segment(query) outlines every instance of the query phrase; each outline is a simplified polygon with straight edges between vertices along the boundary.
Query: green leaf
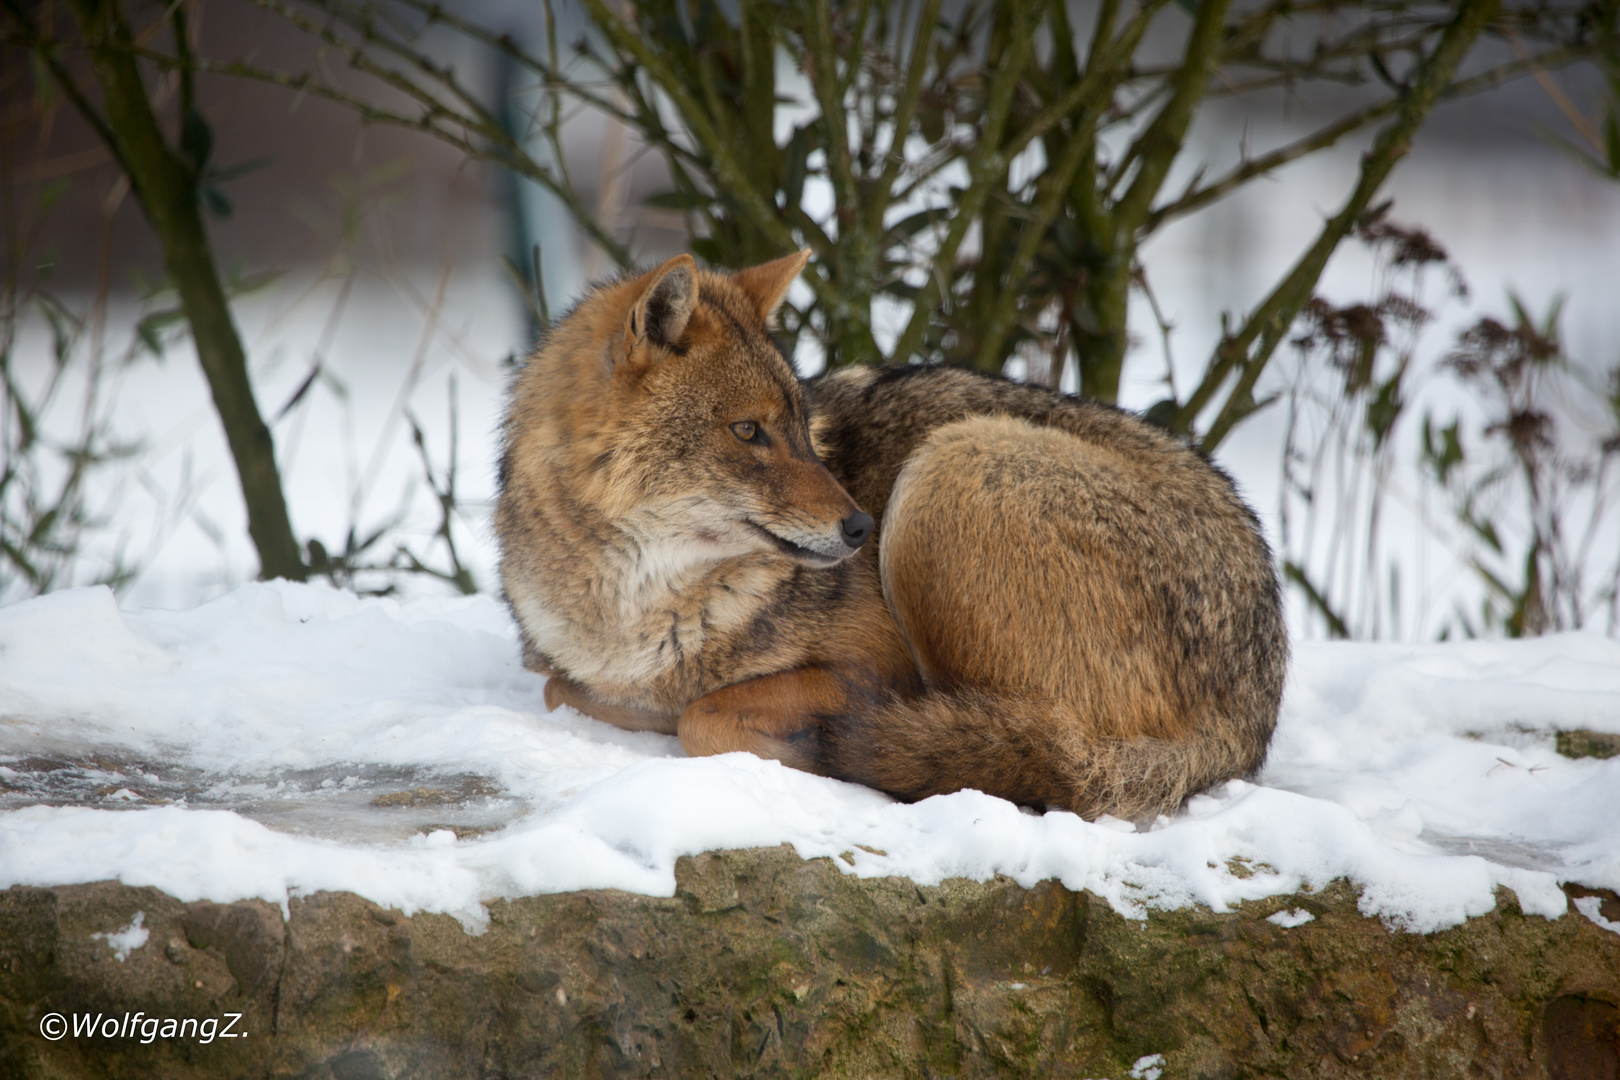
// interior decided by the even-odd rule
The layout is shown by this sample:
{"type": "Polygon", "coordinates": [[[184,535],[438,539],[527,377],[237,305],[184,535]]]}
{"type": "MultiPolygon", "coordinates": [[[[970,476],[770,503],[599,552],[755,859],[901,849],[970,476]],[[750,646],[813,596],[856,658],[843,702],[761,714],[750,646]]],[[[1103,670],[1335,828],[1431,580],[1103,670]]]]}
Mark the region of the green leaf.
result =
{"type": "Polygon", "coordinates": [[[1515,290],[1511,289],[1508,292],[1508,297],[1517,325],[1522,328],[1530,328],[1534,326],[1534,321],[1523,301],[1515,290]]]}
{"type": "Polygon", "coordinates": [[[198,188],[199,197],[205,207],[215,216],[223,220],[231,217],[234,209],[230,201],[216,188],[210,185],[205,185],[198,188]]]}
{"type": "Polygon", "coordinates": [[[180,140],[182,153],[188,158],[194,171],[200,175],[203,171],[211,154],[213,143],[213,137],[211,128],[196,109],[190,109],[183,120],[180,140]]]}
{"type": "Polygon", "coordinates": [[[1400,92],[1404,92],[1409,88],[1396,78],[1389,69],[1380,53],[1376,51],[1371,51],[1368,56],[1369,61],[1377,77],[1392,89],[1400,92]]]}
{"type": "Polygon", "coordinates": [[[204,178],[208,183],[216,185],[229,182],[248,174],[268,166],[273,162],[273,158],[269,156],[260,156],[223,169],[208,169],[204,178]]]}
{"type": "Polygon", "coordinates": [[[165,352],[165,348],[160,336],[148,321],[142,320],[135,328],[136,337],[140,345],[155,357],[162,358],[165,352]]]}
{"type": "Polygon", "coordinates": [[[1464,461],[1464,454],[1460,440],[1459,421],[1455,420],[1447,427],[1436,432],[1429,416],[1425,414],[1422,430],[1424,460],[1429,464],[1439,482],[1443,485],[1448,483],[1452,470],[1464,461]]]}
{"type": "Polygon", "coordinates": [[[1617,428],[1620,428],[1620,363],[1611,368],[1608,374],[1606,401],[1617,428]]]}
{"type": "MultiPolygon", "coordinates": [[[[1567,155],[1605,179],[1615,179],[1620,176],[1620,169],[1611,160],[1605,162],[1604,157],[1612,155],[1612,150],[1606,147],[1604,155],[1594,154],[1588,144],[1571,140],[1555,132],[1548,131],[1543,133],[1543,138],[1567,155]]],[[[1609,132],[1605,130],[1605,143],[1609,142],[1609,132]]],[[[1609,122],[1613,122],[1612,115],[1609,122]]]]}
{"type": "Polygon", "coordinates": [[[1244,391],[1241,397],[1235,396],[1229,401],[1228,407],[1231,411],[1231,426],[1234,426],[1242,420],[1266,408],[1278,400],[1279,394],[1274,393],[1257,401],[1253,398],[1252,391],[1244,391]]]}
{"type": "Polygon", "coordinates": [[[1283,569],[1285,579],[1294,584],[1304,593],[1308,603],[1326,622],[1331,638],[1346,639],[1351,636],[1344,620],[1332,607],[1325,595],[1310,579],[1307,573],[1300,564],[1290,561],[1285,561],[1283,569]]]}
{"type": "Polygon", "coordinates": [[[783,184],[784,208],[795,208],[801,203],[804,184],[807,176],[807,162],[810,150],[810,141],[806,127],[796,127],[786,149],[786,166],[783,184]]]}
{"type": "Polygon", "coordinates": [[[168,329],[183,322],[185,317],[183,309],[177,306],[150,313],[141,319],[135,327],[135,333],[138,343],[155,357],[160,359],[164,357],[166,350],[164,334],[168,329]]]}
{"type": "Polygon", "coordinates": [[[909,239],[924,229],[943,220],[949,216],[937,208],[929,208],[911,214],[889,226],[886,231],[889,242],[895,242],[900,238],[909,239]]]}
{"type": "Polygon", "coordinates": [[[1175,420],[1182,406],[1171,397],[1160,401],[1151,406],[1143,415],[1143,419],[1160,427],[1169,430],[1174,430],[1175,420]]]}
{"type": "Polygon", "coordinates": [[[60,178],[44,185],[38,196],[38,203],[35,213],[42,216],[50,211],[65,193],[69,190],[70,184],[69,180],[65,178],[60,178]]]}
{"type": "Polygon", "coordinates": [[[41,585],[43,576],[39,570],[28,558],[26,553],[8,539],[0,535],[0,549],[18,570],[23,573],[37,589],[41,585]]]}
{"type": "Polygon", "coordinates": [[[46,545],[50,533],[62,508],[60,502],[38,518],[26,540],[28,546],[38,548],[46,545]]]}
{"type": "Polygon", "coordinates": [[[327,387],[329,391],[342,401],[347,402],[349,398],[349,391],[347,385],[337,376],[328,369],[322,368],[321,380],[327,387]]]}
{"type": "Polygon", "coordinates": [[[82,326],[79,320],[54,300],[42,297],[39,307],[51,328],[53,359],[58,367],[65,365],[77,335],[82,326]]]}
{"type": "Polygon", "coordinates": [[[1366,409],[1365,424],[1374,437],[1375,449],[1382,446],[1404,408],[1404,402],[1401,397],[1401,379],[1405,369],[1403,368],[1381,385],[1366,409]]]}
{"type": "Polygon", "coordinates": [[[549,330],[550,324],[549,313],[546,308],[543,286],[540,280],[541,264],[538,242],[534,246],[534,280],[529,279],[522,267],[509,255],[502,255],[501,261],[512,283],[522,298],[538,330],[543,334],[549,330]]]}
{"type": "Polygon", "coordinates": [[[19,424],[19,432],[15,449],[21,455],[32,448],[37,438],[37,423],[32,410],[23,397],[19,394],[8,376],[6,380],[6,389],[19,424]]]}
{"type": "MultiPolygon", "coordinates": [[[[1556,346],[1558,341],[1558,325],[1566,299],[1566,295],[1562,293],[1554,294],[1540,331],[1541,336],[1556,346]]],[[[1556,354],[1552,359],[1557,360],[1556,354]]]]}
{"type": "Polygon", "coordinates": [[[316,382],[322,372],[323,366],[318,357],[305,378],[287,401],[275,414],[271,422],[275,423],[283,418],[299,404],[316,382]]]}
{"type": "MultiPolygon", "coordinates": [[[[1511,599],[1517,594],[1499,576],[1477,559],[1470,560],[1473,568],[1491,592],[1503,599],[1511,599]]],[[[1484,602],[1489,606],[1489,596],[1484,602]]]]}
{"type": "Polygon", "coordinates": [[[1470,517],[1468,523],[1471,528],[1480,539],[1497,554],[1502,554],[1503,546],[1492,521],[1487,519],[1483,520],[1470,517]]]}
{"type": "Polygon", "coordinates": [[[278,280],[285,272],[277,270],[265,271],[245,275],[238,269],[231,271],[225,284],[225,290],[228,297],[235,299],[263,290],[278,280]]]}

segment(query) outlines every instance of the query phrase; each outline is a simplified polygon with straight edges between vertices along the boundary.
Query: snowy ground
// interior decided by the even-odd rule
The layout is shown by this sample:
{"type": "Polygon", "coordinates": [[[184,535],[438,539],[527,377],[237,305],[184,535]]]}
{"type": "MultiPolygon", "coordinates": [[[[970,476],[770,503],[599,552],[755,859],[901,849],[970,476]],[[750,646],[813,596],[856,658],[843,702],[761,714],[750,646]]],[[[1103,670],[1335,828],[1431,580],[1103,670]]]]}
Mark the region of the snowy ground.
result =
{"type": "MultiPolygon", "coordinates": [[[[1575,634],[1523,642],[1412,646],[1299,643],[1272,759],[1257,784],[1231,782],[1144,833],[1123,822],[1087,823],[1068,813],[1037,814],[971,791],[904,806],[865,788],[795,772],[744,754],[688,760],[673,738],[623,732],[566,710],[544,711],[541,679],[521,669],[507,614],[491,599],[364,600],[320,586],[250,584],[191,611],[120,611],[107,589],[69,590],[0,609],[0,887],[110,880],[158,887],[184,900],[286,899],[313,890],[350,890],[386,906],[451,913],[477,931],[489,898],[603,886],[670,896],[676,858],[705,850],[783,844],[862,876],[907,875],[921,882],[1004,874],[1026,885],[1047,877],[1100,894],[1125,915],[1197,903],[1216,908],[1350,879],[1361,889],[1361,910],[1407,930],[1430,931],[1492,909],[1497,886],[1512,888],[1525,910],[1552,918],[1566,911],[1560,881],[1620,889],[1620,758],[1567,760],[1552,749],[1556,730],[1620,731],[1620,642],[1575,634]]],[[[1285,926],[1309,920],[1303,911],[1278,915],[1285,926]]]]}

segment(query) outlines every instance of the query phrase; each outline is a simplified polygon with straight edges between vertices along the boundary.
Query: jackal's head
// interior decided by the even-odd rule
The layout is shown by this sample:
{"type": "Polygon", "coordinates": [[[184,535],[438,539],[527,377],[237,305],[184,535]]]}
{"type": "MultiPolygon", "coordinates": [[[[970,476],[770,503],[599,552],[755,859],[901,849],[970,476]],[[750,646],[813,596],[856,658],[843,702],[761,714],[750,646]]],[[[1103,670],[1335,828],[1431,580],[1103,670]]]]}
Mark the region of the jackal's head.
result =
{"type": "Polygon", "coordinates": [[[778,552],[806,565],[830,566],[852,555],[872,533],[872,523],[817,458],[811,447],[806,406],[795,373],[770,333],[775,311],[809,257],[804,252],[727,276],[698,270],[690,255],[677,256],[649,272],[598,289],[555,330],[535,361],[552,386],[544,409],[555,436],[548,456],[568,474],[571,492],[643,543],[675,542],[695,554],[723,557],[755,551],[778,552]]]}

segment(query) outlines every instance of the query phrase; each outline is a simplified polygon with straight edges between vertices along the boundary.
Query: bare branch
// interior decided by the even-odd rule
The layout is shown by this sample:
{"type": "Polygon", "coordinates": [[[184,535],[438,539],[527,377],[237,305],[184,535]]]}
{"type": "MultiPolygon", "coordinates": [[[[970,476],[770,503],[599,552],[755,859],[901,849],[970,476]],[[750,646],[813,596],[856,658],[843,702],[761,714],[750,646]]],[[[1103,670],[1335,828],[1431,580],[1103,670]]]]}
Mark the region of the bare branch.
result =
{"type": "Polygon", "coordinates": [[[1251,180],[1307,155],[1331,146],[1347,135],[1395,111],[1401,102],[1392,98],[1350,113],[1309,136],[1247,161],[1218,180],[1189,192],[1151,212],[1142,226],[1141,234],[1149,234],[1166,222],[1189,214],[1225,196],[1251,180]]]}
{"type": "Polygon", "coordinates": [[[1317,240],[1269,297],[1255,310],[1237,334],[1221,344],[1202,381],[1176,417],[1176,426],[1185,432],[1231,372],[1237,370],[1238,379],[1202,440],[1206,449],[1213,449],[1252,406],[1252,390],[1274,351],[1313,290],[1330,255],[1364,211],[1397,162],[1410,150],[1411,140],[1466,53],[1497,9],[1497,0],[1461,0],[1458,13],[1420,69],[1393,123],[1383,129],[1363,159],[1358,183],[1339,213],[1326,224],[1317,240]]]}

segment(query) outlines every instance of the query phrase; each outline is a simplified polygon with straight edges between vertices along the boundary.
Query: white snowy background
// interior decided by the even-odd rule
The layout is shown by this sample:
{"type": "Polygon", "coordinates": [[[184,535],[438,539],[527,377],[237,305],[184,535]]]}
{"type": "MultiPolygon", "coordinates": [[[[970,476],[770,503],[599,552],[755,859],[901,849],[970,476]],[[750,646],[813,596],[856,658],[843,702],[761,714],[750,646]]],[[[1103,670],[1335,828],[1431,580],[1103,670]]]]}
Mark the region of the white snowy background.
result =
{"type": "Polygon", "coordinates": [[[1298,643],[1272,757],[1256,783],[1229,782],[1143,832],[1117,820],[1088,823],[1068,812],[1036,813],[970,790],[904,805],[868,789],[791,770],[746,754],[687,759],[674,738],[622,731],[566,709],[544,710],[541,678],[523,670],[507,613],[490,598],[365,599],[319,586],[252,583],[190,611],[123,611],[104,587],[64,591],[0,609],[0,887],[116,880],[157,887],[184,900],[260,897],[277,904],[315,890],[348,890],[402,911],[447,911],[476,933],[490,898],[605,887],[672,896],[675,859],[707,850],[785,844],[860,876],[904,875],[920,882],[1005,875],[1025,885],[1051,877],[1102,896],[1125,916],[1199,903],[1221,911],[1245,900],[1312,890],[1346,877],[1359,889],[1361,911],[1407,931],[1434,931],[1491,910],[1503,885],[1529,914],[1556,918],[1567,910],[1561,882],[1620,889],[1620,758],[1567,760],[1552,749],[1557,730],[1580,728],[1620,733],[1620,643],[1595,635],[1422,646],[1298,643]]]}

